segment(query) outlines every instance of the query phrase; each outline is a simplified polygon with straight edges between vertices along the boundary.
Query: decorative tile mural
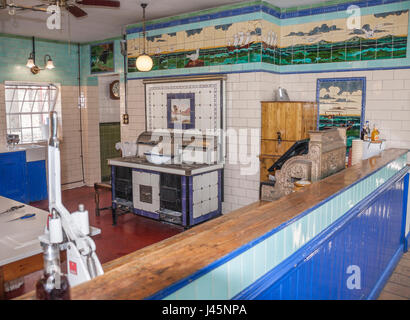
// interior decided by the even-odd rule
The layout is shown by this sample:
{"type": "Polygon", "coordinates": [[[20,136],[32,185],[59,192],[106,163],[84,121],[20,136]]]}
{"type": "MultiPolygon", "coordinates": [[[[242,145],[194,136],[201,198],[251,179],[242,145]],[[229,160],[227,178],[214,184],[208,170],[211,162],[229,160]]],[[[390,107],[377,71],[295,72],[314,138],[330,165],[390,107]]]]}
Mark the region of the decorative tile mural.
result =
{"type": "MultiPolygon", "coordinates": [[[[148,36],[147,40],[148,50],[154,61],[154,70],[165,70],[260,62],[276,65],[288,65],[362,61],[399,58],[406,58],[408,29],[408,10],[395,11],[361,16],[361,27],[356,29],[348,29],[345,18],[311,22],[307,23],[281,26],[263,19],[223,24],[218,25],[148,36]]],[[[142,50],[143,40],[138,34],[134,39],[128,38],[128,72],[137,72],[136,65],[136,59],[142,50]]]]}
{"type": "MultiPolygon", "coordinates": [[[[154,61],[154,65],[153,70],[161,70],[210,66],[245,63],[256,62],[261,62],[261,34],[262,32],[260,20],[250,21],[212,26],[196,29],[164,34],[156,36],[147,37],[148,51],[154,61]]],[[[141,51],[143,43],[141,38],[128,40],[128,54],[129,72],[137,72],[136,65],[136,59],[141,51]]]]}
{"type": "Polygon", "coordinates": [[[365,103],[365,98],[366,78],[331,78],[329,79],[317,79],[317,92],[318,112],[319,116],[318,121],[319,130],[335,127],[347,127],[347,146],[351,147],[353,139],[360,138],[361,128],[363,124],[365,103]]]}
{"type": "Polygon", "coordinates": [[[114,72],[114,42],[108,42],[110,43],[105,43],[93,45],[90,46],[90,52],[91,74],[110,72],[114,72]]]}
{"type": "Polygon", "coordinates": [[[267,44],[264,40],[263,51],[263,62],[272,63],[281,65],[344,62],[383,59],[402,58],[406,57],[408,26],[408,10],[361,16],[361,29],[348,29],[347,24],[347,19],[341,19],[308,23],[281,27],[281,35],[278,46],[267,44]]]}
{"type": "Polygon", "coordinates": [[[208,81],[196,81],[146,84],[146,108],[147,130],[151,131],[165,129],[171,129],[175,131],[179,131],[189,129],[198,130],[205,134],[207,129],[216,129],[220,128],[221,122],[221,84],[219,80],[210,80],[208,81]]]}

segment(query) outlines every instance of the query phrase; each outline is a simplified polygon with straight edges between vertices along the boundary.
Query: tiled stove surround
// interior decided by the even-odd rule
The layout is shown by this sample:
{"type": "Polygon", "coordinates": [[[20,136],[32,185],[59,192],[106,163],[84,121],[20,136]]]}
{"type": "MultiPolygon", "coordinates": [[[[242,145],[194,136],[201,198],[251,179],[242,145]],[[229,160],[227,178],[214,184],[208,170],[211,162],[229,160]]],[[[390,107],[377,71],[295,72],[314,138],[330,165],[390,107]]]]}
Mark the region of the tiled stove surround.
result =
{"type": "Polygon", "coordinates": [[[213,171],[213,172],[195,176],[193,178],[193,217],[195,219],[214,211],[218,209],[218,171],[213,171]]]}
{"type": "MultiPolygon", "coordinates": [[[[252,137],[257,142],[258,150],[251,150],[251,130],[246,129],[260,129],[261,116],[260,101],[273,99],[273,91],[279,84],[279,75],[261,72],[254,73],[228,74],[226,84],[226,98],[227,130],[233,130],[241,135],[237,140],[238,144],[228,139],[227,144],[227,155],[224,172],[224,193],[223,212],[226,213],[258,200],[259,196],[259,136],[252,137]],[[241,157],[254,162],[256,171],[243,176],[240,169],[249,168],[250,164],[246,165],[232,164],[230,160],[236,158],[238,163],[241,157]]],[[[122,141],[136,141],[139,134],[145,130],[145,119],[144,86],[141,80],[131,80],[128,84],[130,93],[128,107],[130,119],[130,125],[121,125],[122,135],[122,141]]]]}
{"type": "Polygon", "coordinates": [[[191,107],[191,117],[192,127],[181,129],[193,129],[201,131],[202,134],[206,134],[207,129],[216,129],[220,128],[221,114],[221,88],[220,81],[194,81],[190,82],[146,84],[147,128],[149,132],[157,129],[172,129],[179,131],[176,127],[170,125],[169,114],[171,105],[167,105],[175,99],[180,99],[191,100],[193,104],[191,107]]]}

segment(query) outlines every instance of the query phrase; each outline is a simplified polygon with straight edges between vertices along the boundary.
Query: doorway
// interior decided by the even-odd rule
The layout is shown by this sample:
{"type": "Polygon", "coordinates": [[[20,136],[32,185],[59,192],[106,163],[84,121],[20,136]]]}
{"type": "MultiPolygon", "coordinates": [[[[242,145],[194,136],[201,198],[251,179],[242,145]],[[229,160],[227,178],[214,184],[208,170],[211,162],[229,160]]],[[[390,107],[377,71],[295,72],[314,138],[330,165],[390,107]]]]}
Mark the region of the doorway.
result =
{"type": "Polygon", "coordinates": [[[99,111],[100,119],[99,123],[100,143],[101,178],[101,182],[107,182],[111,180],[111,171],[107,161],[108,159],[122,156],[119,151],[115,149],[115,144],[121,141],[120,116],[120,99],[116,97],[113,93],[117,81],[119,81],[119,75],[110,75],[108,76],[101,76],[98,78],[99,92],[99,111]]]}

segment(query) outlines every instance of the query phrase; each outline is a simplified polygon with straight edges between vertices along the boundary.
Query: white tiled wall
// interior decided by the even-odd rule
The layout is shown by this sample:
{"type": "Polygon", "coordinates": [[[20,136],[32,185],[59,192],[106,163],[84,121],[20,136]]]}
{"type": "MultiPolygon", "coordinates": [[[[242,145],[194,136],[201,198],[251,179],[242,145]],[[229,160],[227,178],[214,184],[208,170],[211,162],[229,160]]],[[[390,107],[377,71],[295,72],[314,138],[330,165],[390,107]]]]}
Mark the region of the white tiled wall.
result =
{"type": "MultiPolygon", "coordinates": [[[[142,80],[132,80],[128,82],[128,105],[129,125],[121,124],[121,138],[122,142],[135,142],[140,134],[145,130],[145,117],[144,86],[142,80]]],[[[124,84],[121,84],[121,100],[120,104],[121,116],[125,113],[124,84]]]]}
{"type": "Polygon", "coordinates": [[[0,83],[0,146],[5,146],[6,144],[6,121],[5,102],[5,97],[4,84],[0,83]]]}
{"type": "MultiPolygon", "coordinates": [[[[381,133],[381,137],[387,139],[389,147],[410,148],[410,70],[403,69],[399,70],[313,73],[290,75],[278,75],[264,72],[229,74],[227,80],[226,97],[227,129],[240,133],[241,137],[236,145],[236,149],[230,148],[230,141],[228,140],[226,161],[224,175],[224,195],[223,212],[226,213],[252,203],[259,199],[259,150],[251,150],[251,129],[258,129],[254,134],[254,139],[259,141],[261,124],[261,101],[268,101],[273,99],[275,89],[280,86],[286,88],[291,100],[316,101],[316,83],[318,78],[347,77],[367,77],[366,106],[366,119],[377,125],[381,133]],[[230,160],[239,159],[239,156],[247,157],[248,162],[251,158],[257,165],[256,171],[251,174],[244,174],[244,169],[250,168],[250,165],[232,164],[230,160]],[[246,127],[247,132],[238,132],[246,127]]],[[[130,125],[126,126],[122,125],[122,141],[134,141],[144,129],[145,124],[144,88],[141,80],[131,80],[129,84],[130,92],[129,103],[130,125]]]]}
{"type": "Polygon", "coordinates": [[[237,143],[233,140],[228,139],[227,150],[227,156],[224,174],[224,195],[223,212],[226,213],[252,203],[259,199],[259,183],[260,179],[259,166],[260,140],[261,118],[261,101],[272,100],[274,89],[279,86],[279,76],[274,74],[261,72],[254,73],[229,74],[227,81],[227,130],[235,130],[239,136],[237,143]],[[252,134],[254,141],[257,141],[258,150],[251,150],[252,134]],[[240,164],[248,162],[253,162],[256,170],[251,170],[252,166],[249,164],[240,164]],[[240,156],[244,157],[245,153],[248,161],[240,161],[240,156]],[[243,128],[248,128],[247,132],[239,132],[243,128]],[[253,134],[250,129],[257,129],[253,134]],[[248,167],[247,172],[242,172],[248,167]],[[237,164],[234,163],[237,158],[237,164]]]}
{"type": "Polygon", "coordinates": [[[99,119],[100,123],[120,122],[120,100],[115,100],[111,99],[110,94],[109,88],[111,83],[116,80],[119,80],[119,76],[114,75],[112,76],[100,76],[98,79],[98,85],[99,91],[98,89],[99,101],[99,110],[100,117],[99,119]]]}
{"type": "Polygon", "coordinates": [[[62,129],[62,137],[60,145],[61,155],[61,178],[64,188],[71,188],[83,184],[77,182],[82,180],[81,154],[80,125],[80,111],[78,108],[78,86],[61,86],[61,107],[62,129]]]}
{"type": "Polygon", "coordinates": [[[92,186],[96,182],[101,181],[100,154],[99,117],[100,119],[99,106],[99,97],[98,86],[88,86],[82,88],[87,98],[86,107],[83,111],[82,115],[83,133],[84,164],[85,170],[85,182],[88,186],[92,186]]]}

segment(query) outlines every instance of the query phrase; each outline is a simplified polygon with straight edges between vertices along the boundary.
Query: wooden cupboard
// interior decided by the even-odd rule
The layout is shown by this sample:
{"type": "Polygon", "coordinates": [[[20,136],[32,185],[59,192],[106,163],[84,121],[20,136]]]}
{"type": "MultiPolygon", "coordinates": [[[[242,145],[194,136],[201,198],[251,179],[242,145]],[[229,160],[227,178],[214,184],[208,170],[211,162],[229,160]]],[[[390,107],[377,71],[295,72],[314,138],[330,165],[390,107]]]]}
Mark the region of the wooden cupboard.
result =
{"type": "Polygon", "coordinates": [[[268,170],[295,142],[301,140],[309,138],[309,130],[316,130],[317,124],[317,104],[314,102],[292,101],[281,102],[277,101],[265,101],[260,103],[262,104],[262,116],[260,166],[260,178],[262,182],[269,180],[269,174],[268,170]]]}

